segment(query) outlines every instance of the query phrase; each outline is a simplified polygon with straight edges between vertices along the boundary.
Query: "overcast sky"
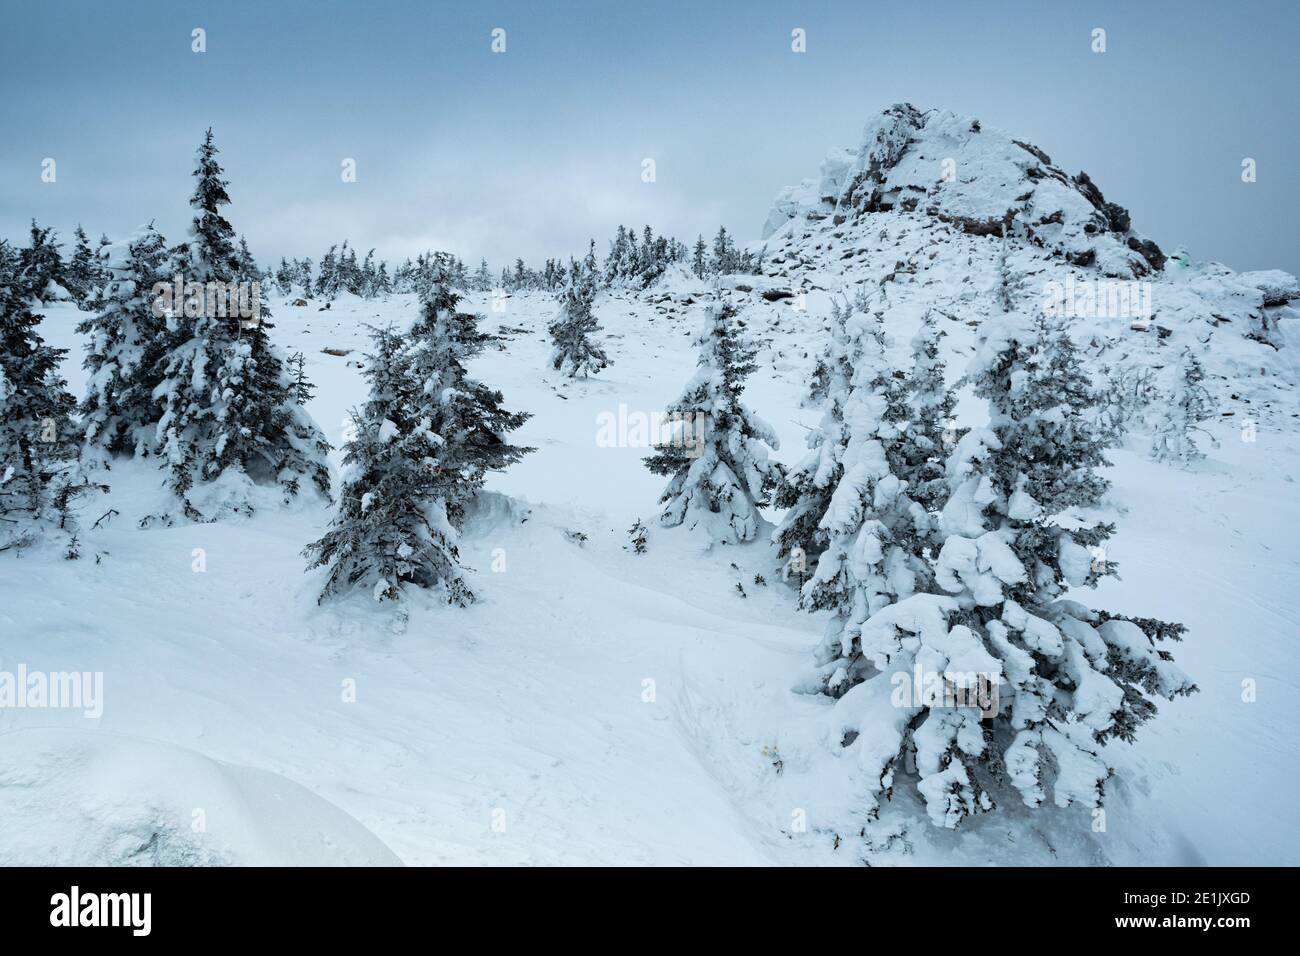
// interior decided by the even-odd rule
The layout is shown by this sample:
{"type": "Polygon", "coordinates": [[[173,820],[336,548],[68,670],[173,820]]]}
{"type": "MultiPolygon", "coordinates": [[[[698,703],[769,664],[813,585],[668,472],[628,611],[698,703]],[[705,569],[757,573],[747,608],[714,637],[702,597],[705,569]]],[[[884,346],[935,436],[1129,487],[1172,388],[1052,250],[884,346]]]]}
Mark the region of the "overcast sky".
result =
{"type": "Polygon", "coordinates": [[[592,235],[602,252],[617,223],[645,224],[687,240],[724,224],[742,240],[757,239],[771,200],[779,188],[813,175],[829,147],[856,144],[867,117],[895,101],[953,109],[1037,144],[1069,171],[1087,170],[1109,198],[1131,209],[1134,226],[1163,245],[1242,269],[1277,267],[1300,273],[1300,122],[1297,109],[1300,4],[1295,1],[1090,3],[847,0],[839,1],[419,2],[96,0],[0,1],[0,236],[22,239],[31,216],[68,234],[76,222],[117,237],[151,218],[175,242],[188,224],[193,152],[206,126],[213,126],[231,186],[229,217],[261,261],[320,253],[343,238],[392,260],[434,247],[494,263],[581,252],[592,235]],[[206,29],[207,53],[191,53],[191,30],[206,29]],[[791,29],[806,30],[807,53],[791,52],[791,29]],[[1245,157],[1257,160],[1257,183],[1240,181],[1245,157]],[[506,30],[506,53],[491,52],[491,30],[506,30]],[[57,182],[41,183],[41,163],[56,159],[57,182]],[[356,159],[357,182],[341,181],[343,159],[356,159]],[[1106,29],[1106,53],[1090,50],[1095,27],[1106,29]],[[657,182],[641,181],[644,158],[655,159],[657,182]]]}

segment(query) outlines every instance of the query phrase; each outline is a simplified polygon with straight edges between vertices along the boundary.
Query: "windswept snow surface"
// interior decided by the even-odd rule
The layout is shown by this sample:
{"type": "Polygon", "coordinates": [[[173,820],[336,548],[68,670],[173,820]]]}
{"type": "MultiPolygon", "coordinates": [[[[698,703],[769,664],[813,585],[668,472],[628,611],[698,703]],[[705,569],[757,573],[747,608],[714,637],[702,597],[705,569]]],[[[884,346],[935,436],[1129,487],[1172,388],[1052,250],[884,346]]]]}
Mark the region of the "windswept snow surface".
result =
{"type": "MultiPolygon", "coordinates": [[[[1111,554],[1124,574],[1094,597],[1095,606],[1183,621],[1191,631],[1175,653],[1202,693],[1165,705],[1132,745],[1114,744],[1104,833],[1088,811],[1005,807],[949,833],[929,826],[914,790],[903,786],[865,837],[854,767],[827,738],[829,701],[793,692],[825,620],[796,610],[766,541],[704,551],[701,540],[653,521],[662,481],[643,469],[644,448],[601,448],[597,416],[657,412],[693,373],[701,291],[683,279],[646,295],[602,295],[595,306],[614,365],[589,381],[567,382],[548,369],[546,327],[558,307],[551,295],[513,295],[502,314],[479,296],[468,300],[504,338],[472,371],[505,392],[508,406],[536,413],[517,438],[539,451],[493,481],[461,551],[482,601],[463,611],[414,597],[405,614],[362,595],[318,607],[319,573],[305,574],[299,552],[329,522],[330,508],[312,500],[222,524],[137,527],[138,519],[167,507],[160,474],[149,462],[114,465],[111,494],[84,507],[87,525],[113,508],[75,563],[35,552],[0,560],[0,671],[102,671],[103,717],[52,709],[0,709],[0,861],[29,863],[122,861],[140,833],[179,834],[168,850],[197,862],[383,862],[385,846],[405,864],[697,864],[1300,863],[1292,822],[1300,742],[1294,665],[1300,614],[1300,505],[1296,493],[1300,446],[1291,418],[1242,443],[1237,424],[1211,424],[1222,445],[1191,471],[1149,463],[1139,447],[1113,453],[1118,532],[1111,554]],[[265,826],[269,780],[294,811],[312,814],[310,845],[265,826]],[[627,529],[640,517],[649,527],[648,554],[627,551],[627,529]],[[206,808],[208,837],[191,829],[194,809],[206,808]],[[1257,701],[1243,703],[1244,680],[1257,682],[1257,701]]],[[[275,340],[304,353],[318,389],[309,411],[337,445],[347,409],[363,399],[364,323],[410,324],[416,303],[401,295],[381,303],[342,299],[326,312],[274,302],[275,340]]],[[[785,462],[797,460],[818,410],[800,407],[830,299],[813,291],[803,312],[753,293],[748,327],[767,344],[744,399],[779,432],[785,462]]],[[[64,367],[75,392],[84,385],[72,306],[49,306],[43,330],[53,344],[75,349],[64,367]]],[[[944,349],[953,368],[970,352],[974,329],[952,321],[944,349]]],[[[966,421],[981,414],[967,396],[958,410],[966,421]]],[[[901,351],[914,329],[891,329],[901,351]]]]}

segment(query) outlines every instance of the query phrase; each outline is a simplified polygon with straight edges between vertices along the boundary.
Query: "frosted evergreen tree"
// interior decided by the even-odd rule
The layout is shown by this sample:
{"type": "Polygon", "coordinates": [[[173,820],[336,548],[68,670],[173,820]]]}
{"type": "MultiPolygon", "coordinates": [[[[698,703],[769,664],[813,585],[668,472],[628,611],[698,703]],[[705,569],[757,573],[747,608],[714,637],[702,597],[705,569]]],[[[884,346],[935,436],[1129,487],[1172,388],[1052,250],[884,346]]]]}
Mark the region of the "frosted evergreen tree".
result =
{"type": "Polygon", "coordinates": [[[851,311],[847,300],[842,303],[832,300],[830,314],[830,331],[826,343],[816,361],[810,377],[809,389],[803,404],[817,406],[824,404],[830,393],[837,357],[835,352],[844,333],[844,326],[851,311]]]}
{"type": "Polygon", "coordinates": [[[1190,347],[1185,347],[1180,355],[1178,364],[1172,370],[1172,385],[1155,404],[1150,420],[1152,430],[1151,455],[1156,461],[1187,464],[1203,458],[1204,454],[1196,444],[1195,437],[1198,431],[1213,444],[1215,439],[1200,424],[1213,416],[1214,409],[1210,394],[1203,384],[1205,374],[1202,365],[1190,347]]]}
{"type": "Polygon", "coordinates": [[[604,281],[607,286],[615,284],[626,275],[626,261],[628,253],[628,232],[625,226],[618,225],[616,236],[611,245],[610,252],[606,260],[604,275],[604,281]]]}
{"type": "Polygon", "coordinates": [[[576,262],[571,265],[568,283],[559,298],[560,316],[547,327],[554,346],[550,359],[551,366],[571,378],[594,374],[611,364],[604,351],[592,339],[601,329],[591,310],[596,291],[590,275],[577,267],[576,262]]]}
{"type": "Polygon", "coordinates": [[[18,279],[29,295],[40,302],[50,302],[71,298],[70,294],[63,284],[66,280],[66,269],[55,232],[51,227],[40,227],[33,218],[31,222],[29,244],[18,253],[18,279]]]}
{"type": "Polygon", "coordinates": [[[367,252],[361,267],[360,287],[361,295],[366,298],[374,298],[378,293],[378,276],[374,259],[374,248],[367,252]]]}
{"type": "Polygon", "coordinates": [[[249,282],[260,281],[262,277],[261,271],[251,253],[244,237],[240,235],[235,254],[237,266],[237,275],[240,280],[249,282]]]}
{"type": "Polygon", "coordinates": [[[309,299],[312,295],[313,285],[312,273],[313,267],[313,261],[309,257],[304,259],[299,263],[297,273],[297,282],[300,286],[302,290],[302,296],[309,299]]]}
{"type": "Polygon", "coordinates": [[[933,310],[927,309],[923,316],[922,325],[912,340],[912,368],[907,382],[909,414],[909,424],[903,436],[902,456],[905,466],[902,476],[908,483],[910,497],[928,511],[937,512],[947,498],[945,467],[947,455],[966,430],[957,428],[954,417],[955,395],[945,382],[945,366],[938,354],[942,333],[938,327],[933,310]]]}
{"type": "Polygon", "coordinates": [[[590,239],[588,251],[582,262],[582,269],[586,279],[590,284],[593,290],[599,287],[600,279],[600,270],[595,250],[595,239],[590,239]]]}
{"type": "Polygon", "coordinates": [[[338,287],[336,246],[332,245],[322,259],[319,265],[318,275],[315,281],[315,294],[323,298],[332,299],[336,296],[338,287]]]}
{"type": "Polygon", "coordinates": [[[692,271],[695,276],[702,279],[709,271],[708,258],[708,247],[702,235],[698,235],[694,248],[692,262],[692,271]]]}
{"type": "MultiPolygon", "coordinates": [[[[930,576],[923,552],[932,525],[928,512],[908,496],[904,453],[909,420],[907,392],[888,360],[889,341],[884,330],[883,314],[848,313],[844,326],[851,371],[847,389],[837,386],[843,405],[838,417],[830,415],[830,441],[820,445],[838,455],[829,500],[817,526],[818,540],[826,542],[810,579],[802,586],[801,605],[811,610],[831,609],[834,613],[816,657],[827,693],[838,698],[860,682],[873,666],[855,641],[863,623],[877,612],[928,585],[930,576]]],[[[817,486],[814,471],[807,502],[819,504],[826,490],[817,486]]]]}
{"type": "Polygon", "coordinates": [[[673,439],[658,444],[646,463],[652,473],[671,477],[659,502],[664,506],[659,519],[664,526],[700,527],[713,545],[749,541],[757,535],[761,517],[757,508],[766,505],[783,474],[779,464],[769,458],[765,444],[776,450],[779,446],[774,430],[739,400],[747,378],[755,369],[755,349],[743,336],[735,308],[717,291],[706,322],[695,343],[699,349],[698,370],[678,399],[667,408],[668,420],[676,424],[673,439]]]}
{"type": "Polygon", "coordinates": [[[785,559],[784,576],[802,576],[811,571],[816,558],[824,551],[828,543],[828,535],[820,524],[830,505],[831,497],[843,474],[843,454],[849,438],[844,416],[852,384],[856,350],[850,341],[848,323],[853,311],[846,299],[843,303],[832,302],[830,333],[816,372],[823,384],[818,390],[823,414],[817,426],[809,432],[806,440],[809,450],[801,462],[786,473],[774,496],[774,505],[786,511],[773,536],[779,557],[785,559]]]}
{"type": "Polygon", "coordinates": [[[455,479],[445,464],[446,443],[424,414],[425,400],[422,384],[412,373],[412,356],[406,342],[392,330],[374,330],[373,345],[363,373],[369,384],[369,398],[360,411],[351,413],[357,435],[345,445],[339,510],[328,532],[304,550],[310,567],[331,567],[320,600],[356,587],[369,592],[375,600],[397,600],[407,586],[441,589],[448,603],[465,606],[474,600],[459,562],[459,532],[450,512],[447,491],[455,479]]]}
{"type": "Polygon", "coordinates": [[[305,369],[306,362],[304,353],[300,351],[291,354],[285,364],[293,385],[294,401],[301,406],[306,405],[314,395],[315,386],[307,377],[305,369]]]}
{"type": "MultiPolygon", "coordinates": [[[[288,498],[298,494],[306,477],[324,497],[329,494],[328,442],[295,399],[297,391],[285,368],[283,354],[268,341],[269,313],[263,301],[260,321],[245,322],[229,315],[212,314],[206,303],[190,300],[168,319],[169,347],[163,363],[164,377],[154,392],[163,407],[156,431],[157,448],[170,469],[170,488],[183,502],[186,515],[199,521],[205,518],[189,496],[196,482],[222,482],[217,508],[248,511],[250,484],[277,484],[288,498]]],[[[230,202],[210,129],[198,151],[195,194],[190,202],[196,213],[181,263],[187,278],[199,282],[221,282],[228,288],[242,275],[231,228],[221,211],[230,202]]]]}
{"type": "Polygon", "coordinates": [[[48,346],[36,331],[43,317],[32,310],[38,294],[49,287],[48,280],[38,287],[29,284],[20,270],[20,259],[0,240],[0,551],[20,551],[51,535],[62,534],[67,558],[77,558],[76,525],[71,503],[89,487],[77,466],[78,449],[77,430],[71,418],[76,404],[58,370],[65,351],[48,346]]]}
{"type": "Polygon", "coordinates": [[[166,322],[155,307],[154,283],[172,281],[167,273],[168,253],[164,238],[150,225],[138,230],[128,241],[110,247],[103,258],[109,272],[99,313],[80,322],[77,331],[89,338],[83,366],[88,372],[86,392],[79,408],[82,420],[83,458],[100,466],[108,466],[114,456],[148,455],[161,412],[153,393],[161,381],[167,338],[166,322]]]}
{"type": "Polygon", "coordinates": [[[65,268],[65,285],[79,307],[86,308],[92,305],[98,288],[104,279],[95,250],[91,247],[89,239],[80,223],[74,231],[74,251],[65,268]]]}
{"type": "Polygon", "coordinates": [[[727,274],[739,271],[741,266],[741,257],[725,227],[720,227],[713,244],[713,258],[711,264],[712,271],[721,274],[727,274]]]}
{"type": "Polygon", "coordinates": [[[274,275],[277,290],[281,295],[286,297],[290,295],[292,291],[293,279],[293,274],[285,258],[282,257],[274,275]]]}
{"type": "Polygon", "coordinates": [[[1109,771],[1100,750],[1109,739],[1132,740],[1136,727],[1154,714],[1153,696],[1172,698],[1195,690],[1160,644],[1180,637],[1182,625],[1095,611],[1065,597],[1068,588],[1090,587],[1115,569],[1102,550],[1114,528],[1098,515],[1107,484],[1099,474],[1105,447],[1086,411],[1098,400],[1065,333],[1010,313],[987,321],[967,377],[990,408],[990,425],[964,434],[946,462],[949,496],[939,518],[945,539],[934,568],[935,586],[881,609],[857,626],[853,641],[864,667],[851,677],[830,718],[830,731],[859,761],[876,809],[878,797],[890,794],[899,774],[913,776],[933,823],[952,828],[969,815],[994,809],[999,792],[1008,788],[1031,808],[1051,799],[1058,806],[1098,807],[1109,771]]]}
{"type": "Polygon", "coordinates": [[[408,343],[390,331],[376,332],[374,352],[366,363],[371,399],[357,415],[358,436],[345,447],[345,473],[339,513],[330,532],[305,550],[312,567],[333,565],[322,598],[350,586],[364,586],[378,600],[396,600],[408,583],[425,588],[441,588],[448,602],[463,606],[475,600],[459,565],[457,544],[464,522],[490,471],[505,469],[533,449],[508,444],[507,434],[521,426],[530,416],[502,409],[503,395],[468,377],[464,364],[483,348],[488,338],[477,329],[477,316],[456,311],[458,301],[445,274],[436,273],[408,343]]]}
{"type": "Polygon", "coordinates": [[[506,436],[520,427],[532,416],[505,410],[503,394],[468,376],[465,364],[484,349],[490,338],[478,329],[478,315],[458,311],[459,297],[450,289],[446,275],[438,274],[411,332],[411,373],[420,385],[420,406],[416,413],[441,440],[436,466],[449,520],[459,530],[467,510],[482,489],[488,472],[503,470],[534,449],[510,444],[506,436]]]}

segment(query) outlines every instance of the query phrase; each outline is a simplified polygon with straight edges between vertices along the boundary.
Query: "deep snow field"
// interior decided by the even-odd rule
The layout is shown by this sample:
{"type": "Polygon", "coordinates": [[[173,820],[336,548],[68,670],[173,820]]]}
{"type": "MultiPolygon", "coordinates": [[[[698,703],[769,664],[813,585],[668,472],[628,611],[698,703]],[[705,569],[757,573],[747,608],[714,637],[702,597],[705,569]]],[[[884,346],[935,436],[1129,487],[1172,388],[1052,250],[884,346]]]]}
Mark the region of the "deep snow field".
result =
{"type": "MultiPolygon", "coordinates": [[[[1239,424],[1210,423],[1220,446],[1189,470],[1149,462],[1140,435],[1111,456],[1118,529],[1108,553],[1123,577],[1082,598],[1092,605],[1184,622],[1190,631],[1174,656],[1201,692],[1162,706],[1133,744],[1110,744],[1105,832],[1095,832],[1089,810],[1008,806],[948,833],[929,825],[914,791],[900,786],[877,824],[864,833],[852,766],[820,734],[829,701],[792,693],[825,620],[799,611],[765,540],[707,551],[689,533],[653,522],[662,481],[640,463],[647,449],[598,446],[598,415],[662,410],[691,375],[701,307],[613,293],[596,299],[613,366],[589,381],[564,382],[546,366],[552,296],[512,295],[501,313],[481,294],[465,300],[502,339],[471,371],[506,394],[506,407],[535,413],[514,440],[538,450],[488,484],[492,492],[461,545],[480,602],[461,611],[415,595],[401,611],[359,595],[318,607],[320,572],[305,573],[300,550],[324,531],[332,508],[314,499],[221,524],[137,527],[140,518],[168,507],[153,463],[116,464],[110,494],[83,505],[86,526],[113,507],[119,513],[85,536],[82,561],[35,553],[0,561],[0,669],[103,671],[103,717],[36,709],[0,711],[0,863],[299,862],[441,864],[1300,864],[1300,838],[1292,820],[1300,771],[1300,714],[1294,665],[1300,633],[1300,438],[1293,417],[1262,422],[1256,442],[1242,442],[1239,424]],[[631,553],[626,530],[640,517],[649,527],[648,554],[631,553]],[[1246,679],[1257,683],[1257,700],[1242,701],[1246,679]]],[[[369,302],[344,296],[327,311],[272,300],[273,341],[306,354],[316,394],[308,409],[336,446],[349,408],[364,399],[365,323],[408,325],[416,311],[411,295],[369,302]]],[[[745,399],[781,436],[780,460],[795,463],[819,411],[801,406],[828,300],[815,291],[805,312],[759,301],[749,313],[750,331],[767,343],[745,399]]],[[[75,309],[48,306],[42,335],[71,351],[64,369],[74,395],[85,386],[75,309]]],[[[954,378],[975,332],[954,321],[946,343],[954,378]]],[[[980,403],[963,398],[962,424],[982,424],[980,403]]],[[[902,360],[913,329],[892,329],[902,360]]]]}

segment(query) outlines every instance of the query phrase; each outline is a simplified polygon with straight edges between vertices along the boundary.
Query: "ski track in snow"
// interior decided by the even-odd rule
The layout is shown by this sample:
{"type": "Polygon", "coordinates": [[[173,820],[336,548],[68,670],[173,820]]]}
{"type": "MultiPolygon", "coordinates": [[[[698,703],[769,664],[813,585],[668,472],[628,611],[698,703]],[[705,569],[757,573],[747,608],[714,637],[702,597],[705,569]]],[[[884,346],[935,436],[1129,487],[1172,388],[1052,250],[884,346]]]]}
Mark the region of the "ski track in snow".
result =
{"type": "MultiPolygon", "coordinates": [[[[798,613],[764,543],[704,551],[691,535],[652,522],[662,482],[640,464],[646,450],[596,447],[597,413],[660,410],[692,372],[698,307],[668,313],[640,299],[602,296],[596,303],[614,365],[589,382],[564,382],[545,366],[550,295],[510,297],[504,315],[471,295],[487,332],[503,325],[527,329],[479,358],[473,372],[505,393],[507,407],[535,412],[517,439],[539,450],[491,481],[487,512],[470,525],[461,552],[481,601],[463,611],[412,598],[407,619],[361,595],[318,608],[319,574],[304,574],[300,550],[327,525],[331,509],[309,501],[240,522],[138,530],[137,518],[162,507],[161,476],[150,463],[115,465],[110,498],[84,507],[87,525],[111,506],[122,513],[86,538],[86,559],[72,563],[36,553],[0,564],[0,667],[105,672],[105,711],[98,723],[60,711],[0,710],[0,755],[9,731],[55,727],[155,741],[288,778],[361,823],[407,864],[666,864],[1127,862],[1300,863],[1290,814],[1300,758],[1290,663],[1295,660],[1300,511],[1293,481],[1300,459],[1295,433],[1262,431],[1254,446],[1235,441],[1233,426],[1216,425],[1222,448],[1191,472],[1152,464],[1136,449],[1115,452],[1113,500],[1124,509],[1111,554],[1123,576],[1084,598],[1095,606],[1180,620],[1191,630],[1174,655],[1202,692],[1162,706],[1134,744],[1108,748],[1119,775],[1110,792],[1107,834],[1092,834],[1087,812],[1009,808],[948,835],[927,827],[911,796],[900,792],[889,812],[900,837],[888,847],[858,845],[852,770],[818,739],[819,700],[790,693],[820,634],[824,617],[798,613]],[[649,527],[649,554],[626,551],[627,530],[638,517],[649,527]],[[1258,681],[1258,702],[1242,703],[1241,681],[1258,681]],[[190,570],[195,547],[206,550],[207,572],[190,570]],[[356,702],[342,701],[346,679],[356,681],[356,702]],[[504,550],[505,572],[491,571],[497,548],[504,550]],[[802,811],[808,832],[791,824],[802,811]]],[[[409,324],[415,305],[407,295],[382,303],[343,298],[326,312],[273,303],[274,341],[305,354],[318,391],[308,409],[336,445],[345,413],[365,396],[357,363],[368,346],[363,322],[409,324]],[[325,346],[354,350],[347,358],[324,355],[325,346]]],[[[755,333],[772,341],[745,399],[782,437],[781,460],[796,461],[817,412],[798,406],[816,347],[803,319],[774,304],[755,333]]],[[[73,350],[64,368],[74,394],[84,387],[74,309],[48,307],[43,332],[52,344],[73,350]]],[[[964,354],[970,341],[960,328],[948,347],[964,354]]]]}

